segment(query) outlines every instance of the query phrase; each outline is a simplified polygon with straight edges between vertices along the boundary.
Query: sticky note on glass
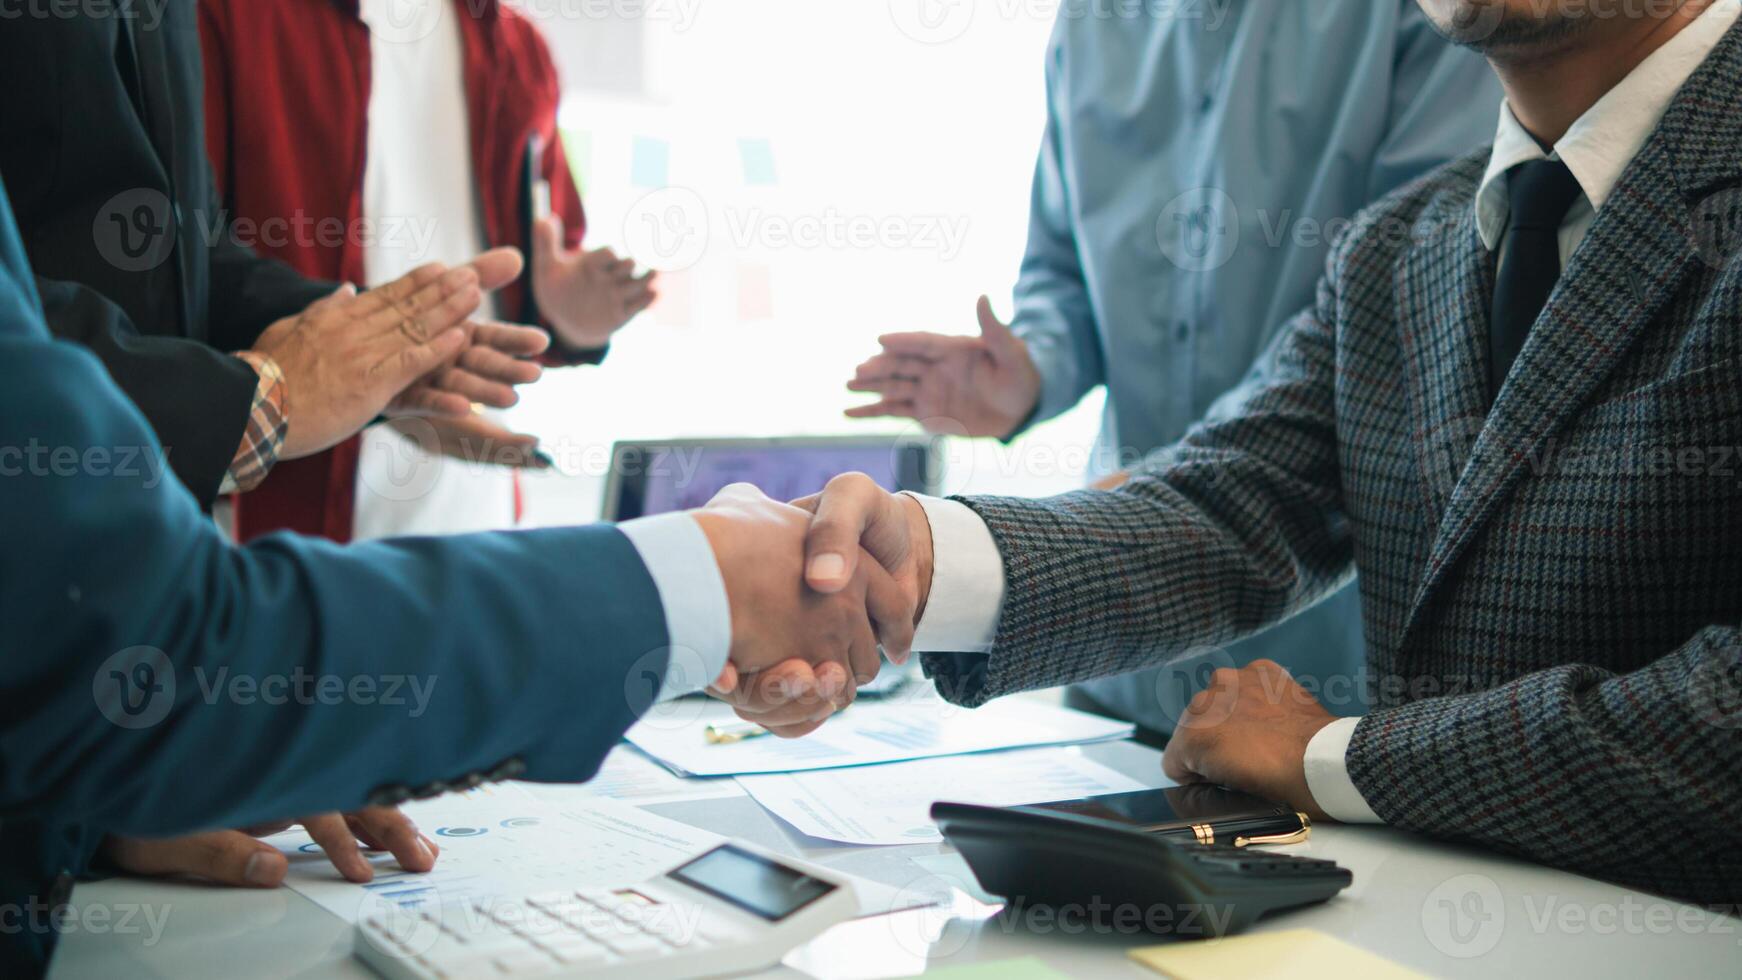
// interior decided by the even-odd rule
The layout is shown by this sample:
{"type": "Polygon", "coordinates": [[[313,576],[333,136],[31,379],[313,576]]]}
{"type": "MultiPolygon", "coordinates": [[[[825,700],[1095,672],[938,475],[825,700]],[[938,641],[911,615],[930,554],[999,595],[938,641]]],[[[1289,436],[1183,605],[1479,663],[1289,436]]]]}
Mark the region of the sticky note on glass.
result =
{"type": "Polygon", "coordinates": [[[578,188],[584,195],[593,188],[593,176],[592,164],[593,132],[586,130],[570,131],[564,130],[561,134],[571,173],[575,180],[578,188]]]}
{"type": "Polygon", "coordinates": [[[739,268],[739,319],[744,320],[763,320],[772,319],[774,315],[772,272],[769,267],[760,265],[744,265],[739,268]]]}
{"type": "Polygon", "coordinates": [[[1299,929],[1197,941],[1187,941],[1133,950],[1129,954],[1132,959],[1172,980],[1345,980],[1353,976],[1369,980],[1426,980],[1423,976],[1334,937],[1314,930],[1299,929]]]}
{"type": "Polygon", "coordinates": [[[778,183],[772,146],[768,139],[739,139],[739,146],[745,182],[752,186],[770,186],[778,183]]]}
{"type": "Polygon", "coordinates": [[[663,188],[669,185],[670,159],[670,144],[664,140],[646,137],[636,137],[632,144],[631,181],[634,186],[645,188],[663,188]]]}
{"type": "Polygon", "coordinates": [[[657,323],[681,328],[690,326],[692,321],[692,286],[690,272],[686,270],[661,273],[657,280],[658,297],[651,308],[657,323]]]}

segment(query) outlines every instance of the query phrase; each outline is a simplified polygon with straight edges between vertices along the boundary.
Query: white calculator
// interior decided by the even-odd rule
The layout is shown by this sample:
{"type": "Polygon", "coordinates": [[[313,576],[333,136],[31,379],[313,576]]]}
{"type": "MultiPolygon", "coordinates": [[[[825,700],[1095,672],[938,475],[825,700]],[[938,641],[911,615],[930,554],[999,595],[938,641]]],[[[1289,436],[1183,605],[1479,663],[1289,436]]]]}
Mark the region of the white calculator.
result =
{"type": "Polygon", "coordinates": [[[740,974],[772,967],[789,951],[857,913],[857,899],[846,877],[735,840],[705,851],[663,875],[629,887],[548,891],[525,896],[476,898],[414,909],[392,907],[366,916],[356,925],[354,955],[390,980],[508,976],[575,976],[667,980],[740,974]]]}

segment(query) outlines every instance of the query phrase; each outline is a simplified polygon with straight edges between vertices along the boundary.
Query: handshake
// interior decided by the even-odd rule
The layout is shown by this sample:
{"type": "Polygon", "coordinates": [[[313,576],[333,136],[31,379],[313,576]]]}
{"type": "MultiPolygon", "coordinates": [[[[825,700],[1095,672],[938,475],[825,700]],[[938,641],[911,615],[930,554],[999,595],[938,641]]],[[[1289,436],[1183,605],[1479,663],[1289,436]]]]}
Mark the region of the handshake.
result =
{"type": "Polygon", "coordinates": [[[858,687],[876,677],[883,656],[904,664],[912,651],[915,630],[928,599],[933,568],[930,526],[921,506],[910,497],[891,494],[866,475],[850,474],[833,479],[823,493],[784,505],[745,485],[729,487],[693,516],[710,543],[726,586],[732,631],[729,662],[708,693],[733,705],[740,716],[788,739],[810,733],[854,699],[858,687]]]}

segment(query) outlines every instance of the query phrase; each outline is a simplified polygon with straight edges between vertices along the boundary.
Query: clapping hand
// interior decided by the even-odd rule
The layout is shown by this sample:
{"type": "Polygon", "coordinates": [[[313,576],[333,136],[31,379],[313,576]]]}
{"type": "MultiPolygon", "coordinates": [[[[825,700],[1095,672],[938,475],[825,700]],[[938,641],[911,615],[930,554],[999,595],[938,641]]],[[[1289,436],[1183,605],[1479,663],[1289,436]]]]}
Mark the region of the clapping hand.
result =
{"type": "Polygon", "coordinates": [[[296,316],[274,323],[258,339],[253,352],[272,358],[284,375],[290,416],[282,455],[288,459],[306,456],[337,444],[379,416],[465,416],[474,403],[506,408],[518,400],[513,387],[539,378],[539,366],[524,359],[544,352],[550,340],[541,330],[472,320],[484,294],[514,282],[524,265],[515,249],[497,249],[458,269],[429,264],[392,283],[360,294],[347,285],[296,316]]]}
{"type": "Polygon", "coordinates": [[[954,435],[1009,437],[1032,415],[1040,397],[1041,378],[1025,343],[994,315],[988,298],[980,297],[977,313],[981,332],[979,337],[951,336],[928,333],[894,333],[880,338],[882,351],[859,366],[848,390],[880,395],[878,402],[847,410],[850,418],[898,417],[919,420],[931,431],[954,435]]]}
{"type": "Polygon", "coordinates": [[[564,247],[562,219],[549,215],[535,224],[533,240],[533,288],[540,309],[565,347],[587,351],[604,347],[615,333],[658,298],[654,288],[655,272],[636,275],[634,259],[618,257],[611,249],[571,250],[564,247]]]}

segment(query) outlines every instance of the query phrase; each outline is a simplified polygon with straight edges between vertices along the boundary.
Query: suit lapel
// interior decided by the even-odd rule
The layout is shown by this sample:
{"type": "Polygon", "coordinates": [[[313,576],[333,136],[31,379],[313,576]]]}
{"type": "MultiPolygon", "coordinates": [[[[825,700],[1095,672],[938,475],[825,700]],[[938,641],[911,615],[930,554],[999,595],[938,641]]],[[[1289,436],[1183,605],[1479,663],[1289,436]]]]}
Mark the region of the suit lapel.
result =
{"type": "Polygon", "coordinates": [[[1487,333],[1493,284],[1493,262],[1478,236],[1473,208],[1430,224],[1433,230],[1408,252],[1398,272],[1395,291],[1399,306],[1399,335],[1415,428],[1411,434],[1417,468],[1426,498],[1423,503],[1434,528],[1446,510],[1486,417],[1487,333]]]}
{"type": "Polygon", "coordinates": [[[132,17],[122,16],[122,30],[131,31],[145,112],[144,122],[153,145],[167,174],[177,174],[177,107],[170,82],[166,33],[173,28],[163,24],[150,31],[140,29],[132,17]]]}
{"type": "MultiPolygon", "coordinates": [[[[1706,231],[1696,221],[1714,201],[1742,186],[1742,27],[1732,28],[1671,104],[1659,126],[1622,177],[1550,299],[1480,432],[1437,525],[1427,566],[1419,584],[1404,637],[1419,624],[1434,591],[1543,454],[1548,441],[1575,416],[1648,331],[1697,262],[1696,249],[1706,231]]],[[[1445,405],[1469,405],[1468,390],[1485,376],[1484,347],[1472,355],[1463,345],[1481,334],[1440,327],[1449,361],[1436,369],[1468,373],[1467,381],[1422,379],[1418,383],[1424,393],[1445,393],[1445,405]]],[[[1460,307],[1486,330],[1487,307],[1472,309],[1467,302],[1460,307]]],[[[1422,350],[1415,368],[1434,374],[1436,365],[1424,359],[1438,351],[1422,350]]],[[[1433,297],[1398,293],[1413,306],[1434,306],[1433,297]]]]}
{"type": "MultiPolygon", "coordinates": [[[[1628,169],[1568,267],[1528,339],[1509,378],[1483,424],[1438,525],[1428,564],[1415,596],[1411,624],[1418,620],[1434,589],[1498,511],[1502,502],[1543,456],[1548,441],[1570,421],[1652,325],[1693,263],[1689,215],[1664,139],[1655,135],[1628,169]]],[[[1472,371],[1459,390],[1485,386],[1485,373],[1460,362],[1455,369],[1472,371]]],[[[1485,329],[1489,318],[1484,310],[1480,321],[1485,329]]]]}

